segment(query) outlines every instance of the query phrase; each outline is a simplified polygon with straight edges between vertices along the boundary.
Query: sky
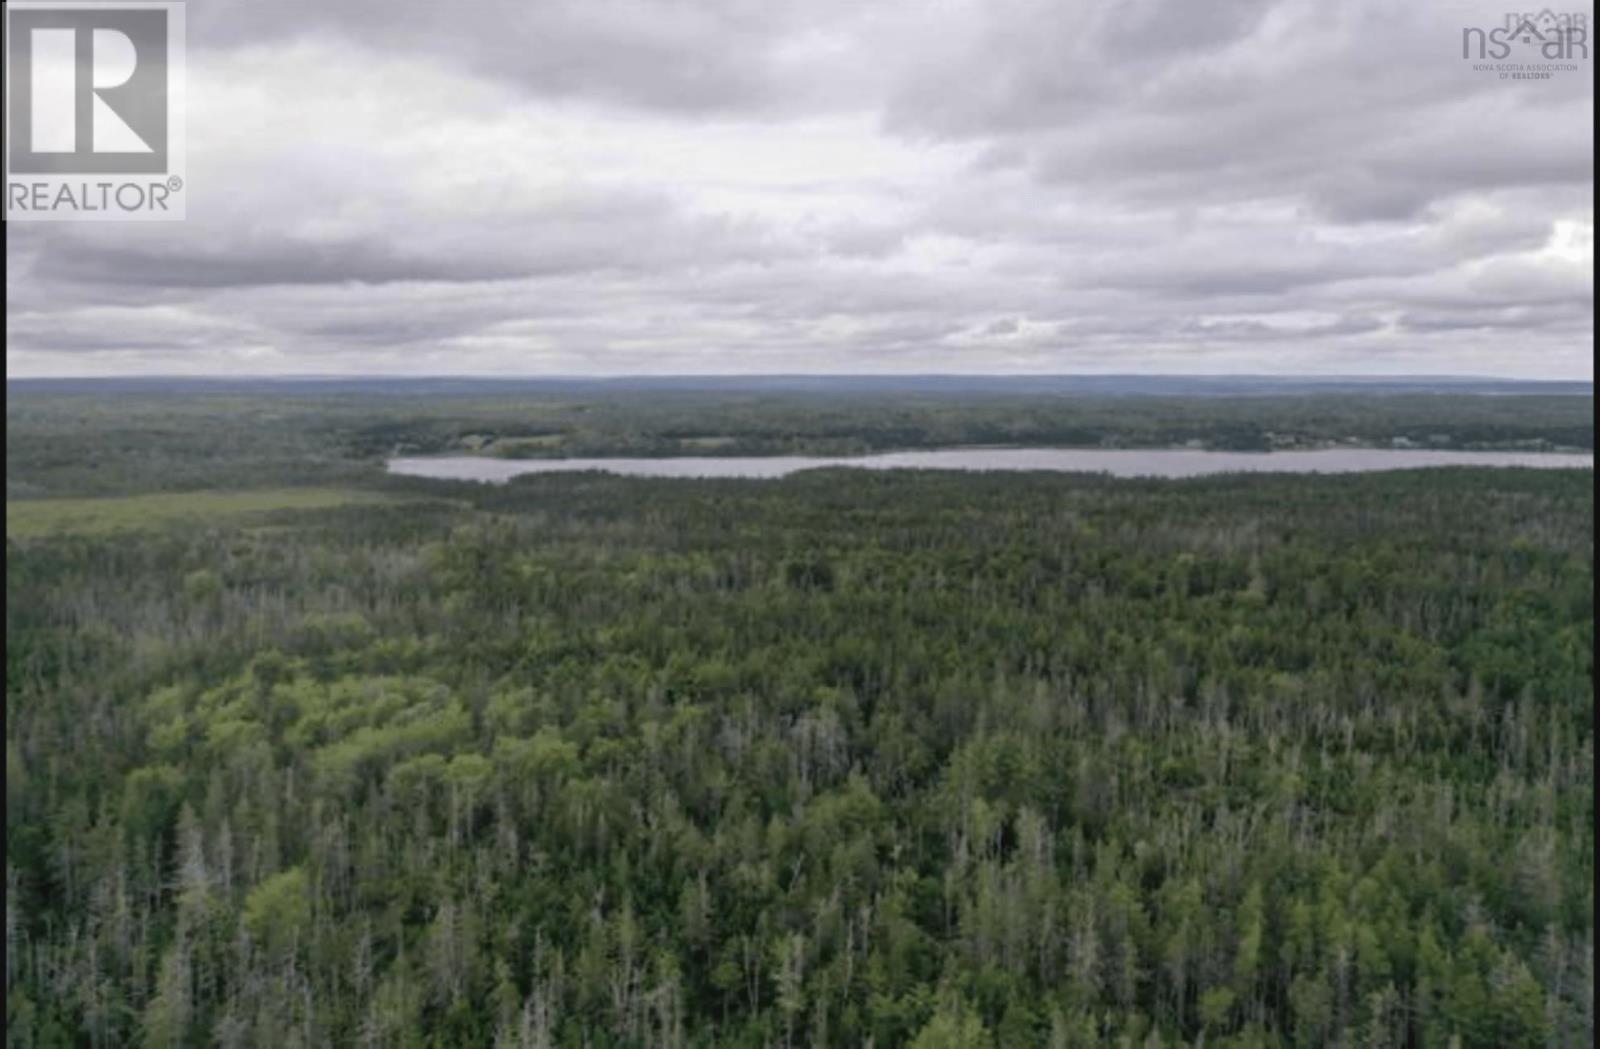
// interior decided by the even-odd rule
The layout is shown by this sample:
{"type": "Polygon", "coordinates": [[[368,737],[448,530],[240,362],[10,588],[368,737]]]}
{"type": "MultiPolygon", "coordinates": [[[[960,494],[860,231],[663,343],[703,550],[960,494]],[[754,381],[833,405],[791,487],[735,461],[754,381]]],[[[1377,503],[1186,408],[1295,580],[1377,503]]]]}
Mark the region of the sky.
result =
{"type": "Polygon", "coordinates": [[[1593,58],[1543,81],[1507,80],[1462,58],[1462,29],[1502,25],[1506,8],[1476,0],[1120,0],[462,0],[426,4],[376,0],[195,0],[188,4],[188,219],[176,223],[11,223],[6,232],[9,377],[161,374],[562,375],[825,373],[1449,374],[1591,379],[1593,345],[1593,58]]]}

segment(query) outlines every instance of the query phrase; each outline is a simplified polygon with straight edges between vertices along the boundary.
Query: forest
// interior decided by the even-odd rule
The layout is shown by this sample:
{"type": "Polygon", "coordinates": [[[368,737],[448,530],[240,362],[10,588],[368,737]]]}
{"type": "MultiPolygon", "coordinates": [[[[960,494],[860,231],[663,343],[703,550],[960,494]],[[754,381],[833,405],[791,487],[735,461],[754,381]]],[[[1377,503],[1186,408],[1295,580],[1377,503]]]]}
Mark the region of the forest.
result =
{"type": "Polygon", "coordinates": [[[1289,398],[929,400],[887,411],[870,397],[809,414],[807,397],[604,401],[419,400],[339,392],[16,396],[7,402],[6,842],[8,1047],[802,1047],[1574,1047],[1594,1044],[1593,471],[1446,468],[1338,476],[1254,474],[1174,481],[1080,475],[824,470],[773,480],[651,480],[592,473],[532,475],[493,486],[383,476],[389,451],[460,449],[466,437],[562,435],[558,448],[608,452],[725,435],[743,450],[901,446],[973,440],[1230,443],[1227,434],[1593,447],[1590,398],[1289,398]]]}
{"type": "MultiPolygon", "coordinates": [[[[1056,447],[1192,447],[1260,451],[1340,445],[1593,451],[1593,396],[1556,383],[1557,393],[1418,393],[1401,384],[1392,393],[1356,394],[1336,385],[1302,394],[1242,393],[1249,385],[1220,386],[1218,395],[1041,393],[1013,383],[998,392],[962,391],[939,384],[898,387],[822,380],[815,384],[710,384],[614,389],[605,384],[374,380],[272,382],[8,382],[7,497],[24,498],[350,482],[371,476],[384,455],[474,454],[513,458],[614,456],[835,455],[972,445],[1056,447]]],[[[1544,391],[1544,384],[1512,384],[1511,390],[1544,391]]]]}

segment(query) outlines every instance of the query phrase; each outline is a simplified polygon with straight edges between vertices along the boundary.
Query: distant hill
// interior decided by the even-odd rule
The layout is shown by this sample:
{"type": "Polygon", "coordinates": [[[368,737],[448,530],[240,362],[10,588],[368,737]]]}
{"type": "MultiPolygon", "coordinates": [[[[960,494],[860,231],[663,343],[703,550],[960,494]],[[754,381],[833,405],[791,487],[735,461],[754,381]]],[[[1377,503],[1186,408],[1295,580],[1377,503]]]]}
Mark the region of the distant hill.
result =
{"type": "Polygon", "coordinates": [[[7,395],[190,392],[245,394],[263,391],[341,394],[472,396],[517,394],[595,394],[624,391],[756,393],[1051,395],[1150,396],[1229,396],[1318,394],[1593,395],[1593,381],[1437,376],[1337,376],[1333,377],[1138,375],[911,375],[898,376],[754,375],[748,376],[514,377],[423,377],[419,378],[317,377],[202,378],[180,377],[7,379],[7,395]]]}

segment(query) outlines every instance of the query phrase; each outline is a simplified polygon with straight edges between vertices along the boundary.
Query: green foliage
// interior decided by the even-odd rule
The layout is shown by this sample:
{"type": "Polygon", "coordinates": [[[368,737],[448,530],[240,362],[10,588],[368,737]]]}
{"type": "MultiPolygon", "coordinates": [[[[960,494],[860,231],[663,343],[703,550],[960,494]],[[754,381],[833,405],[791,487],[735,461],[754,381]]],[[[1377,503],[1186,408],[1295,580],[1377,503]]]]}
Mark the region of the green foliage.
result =
{"type": "Polygon", "coordinates": [[[995,1043],[979,1015],[964,1002],[942,1004],[933,1016],[910,1043],[911,1049],[990,1049],[995,1043]]]}
{"type": "Polygon", "coordinates": [[[1118,482],[1096,477],[819,472],[772,482],[666,482],[555,474],[496,488],[424,485],[443,500],[300,510],[275,523],[35,536],[7,544],[8,1045],[1081,1046],[1578,1045],[1592,1030],[1593,831],[1592,476],[1589,472],[1444,470],[1385,475],[1118,482]]]}
{"type": "MultiPolygon", "coordinates": [[[[62,533],[101,534],[120,530],[161,528],[177,523],[207,522],[227,517],[260,518],[277,512],[389,502],[395,497],[360,490],[307,487],[230,492],[224,491],[141,495],[105,498],[35,499],[8,500],[6,511],[6,536],[24,538],[62,533]]],[[[214,590],[206,584],[207,569],[201,569],[191,578],[185,578],[185,593],[197,600],[214,590]]]]}
{"type": "Polygon", "coordinates": [[[311,918],[311,904],[309,878],[304,868],[298,866],[270,876],[251,889],[244,899],[241,917],[242,926],[257,940],[271,949],[284,949],[301,942],[309,929],[311,918]]]}

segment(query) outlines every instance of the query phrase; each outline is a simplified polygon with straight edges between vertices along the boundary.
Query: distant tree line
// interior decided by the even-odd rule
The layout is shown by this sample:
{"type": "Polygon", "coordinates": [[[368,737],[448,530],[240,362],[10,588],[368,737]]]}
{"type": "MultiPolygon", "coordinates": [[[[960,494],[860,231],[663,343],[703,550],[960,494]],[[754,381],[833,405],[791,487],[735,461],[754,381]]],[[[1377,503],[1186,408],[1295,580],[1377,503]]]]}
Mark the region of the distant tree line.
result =
{"type": "Polygon", "coordinates": [[[1594,446],[1592,396],[1528,396],[1320,394],[1207,397],[925,393],[895,396],[858,392],[623,391],[582,396],[526,393],[515,396],[399,393],[382,384],[267,384],[259,394],[210,392],[185,386],[111,396],[24,386],[8,391],[7,498],[297,484],[364,483],[381,473],[381,460],[392,455],[476,454],[514,458],[805,454],[852,455],[886,450],[977,445],[1084,447],[1197,447],[1259,451],[1347,444],[1465,449],[1590,449],[1594,446]]]}

